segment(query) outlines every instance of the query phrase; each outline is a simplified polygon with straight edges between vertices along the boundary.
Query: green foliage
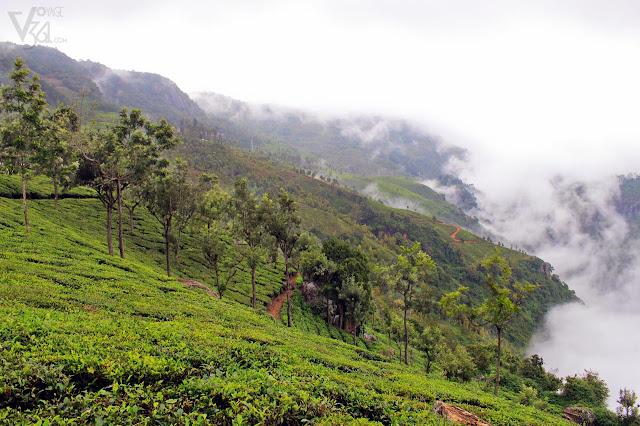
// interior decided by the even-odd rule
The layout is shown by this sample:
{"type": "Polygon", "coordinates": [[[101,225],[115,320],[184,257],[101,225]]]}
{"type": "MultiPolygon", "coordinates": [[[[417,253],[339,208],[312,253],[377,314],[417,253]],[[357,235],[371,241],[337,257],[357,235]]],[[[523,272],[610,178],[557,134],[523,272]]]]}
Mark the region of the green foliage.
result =
{"type": "Polygon", "coordinates": [[[21,58],[16,58],[13,64],[13,71],[9,75],[11,85],[1,87],[0,100],[0,114],[2,114],[2,121],[0,125],[0,166],[12,174],[20,174],[22,181],[22,188],[23,208],[26,231],[30,232],[26,195],[26,183],[27,175],[34,169],[37,164],[43,132],[42,115],[46,107],[47,103],[39,81],[39,76],[34,74],[30,79],[31,70],[25,67],[25,61],[21,58]]]}
{"type": "Polygon", "coordinates": [[[366,315],[371,307],[371,288],[368,283],[364,283],[356,282],[354,276],[351,277],[342,283],[338,297],[344,304],[345,310],[345,318],[352,321],[354,341],[354,346],[356,343],[356,336],[359,328],[362,324],[366,315]]]}
{"type": "Polygon", "coordinates": [[[565,382],[562,388],[561,395],[562,402],[566,405],[576,405],[585,406],[591,408],[604,408],[609,394],[609,390],[605,382],[599,378],[598,373],[586,369],[584,374],[580,376],[577,375],[565,377],[565,382]]]}
{"type": "Polygon", "coordinates": [[[416,340],[415,346],[424,353],[425,363],[425,370],[427,374],[429,374],[433,364],[436,360],[438,355],[443,348],[443,337],[441,331],[435,326],[426,326],[416,340]]]}
{"type": "MultiPolygon", "coordinates": [[[[524,424],[566,424],[558,414],[546,414],[529,407],[515,407],[506,399],[492,397],[473,384],[461,385],[434,378],[426,378],[421,371],[387,360],[361,345],[357,347],[314,333],[283,327],[269,316],[248,308],[250,288],[244,287],[245,305],[237,303],[232,296],[218,301],[197,288],[188,288],[163,274],[158,224],[143,210],[136,221],[136,236],[127,236],[125,242],[131,246],[127,260],[102,254],[101,227],[93,223],[101,214],[100,203],[95,199],[65,201],[56,217],[52,200],[33,200],[34,230],[25,241],[13,200],[0,198],[0,318],[0,394],[0,422],[8,424],[41,423],[231,424],[235,423],[298,424],[308,421],[315,424],[443,424],[430,410],[435,399],[458,405],[495,425],[524,424]]],[[[206,282],[206,271],[189,260],[198,254],[188,250],[175,272],[206,282]]],[[[270,278],[270,284],[259,281],[261,291],[269,285],[281,286],[282,270],[270,278]]]]}
{"type": "Polygon", "coordinates": [[[463,345],[457,345],[453,351],[445,351],[440,357],[438,363],[447,379],[465,382],[470,381],[474,374],[474,363],[463,345]]]}
{"type": "Polygon", "coordinates": [[[637,403],[637,397],[635,392],[626,388],[620,390],[619,397],[617,401],[620,406],[615,409],[622,425],[640,425],[639,407],[637,403]]]}
{"type": "Polygon", "coordinates": [[[509,288],[511,284],[512,271],[507,260],[500,255],[499,249],[496,248],[494,254],[484,259],[480,264],[486,273],[484,282],[491,293],[478,308],[471,308],[465,304],[460,304],[461,295],[469,288],[462,287],[457,291],[444,296],[440,302],[440,306],[451,316],[458,318],[466,318],[473,324],[492,327],[496,329],[498,342],[496,352],[497,357],[496,364],[496,375],[494,393],[497,397],[500,382],[501,352],[501,343],[502,333],[506,326],[521,309],[520,304],[527,294],[531,293],[539,286],[526,283],[516,283],[512,285],[513,290],[509,288]]]}
{"type": "Polygon", "coordinates": [[[520,404],[531,406],[538,400],[538,393],[537,389],[523,385],[522,390],[519,395],[519,400],[520,404]]]}

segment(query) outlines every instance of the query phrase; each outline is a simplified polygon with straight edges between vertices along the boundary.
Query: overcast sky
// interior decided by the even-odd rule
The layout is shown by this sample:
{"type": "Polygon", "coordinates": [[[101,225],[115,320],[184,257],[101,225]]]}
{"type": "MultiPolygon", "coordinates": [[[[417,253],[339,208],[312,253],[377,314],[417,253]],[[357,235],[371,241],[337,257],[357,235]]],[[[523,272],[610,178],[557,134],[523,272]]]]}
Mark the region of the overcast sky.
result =
{"type": "MultiPolygon", "coordinates": [[[[494,213],[513,218],[501,228],[523,242],[544,224],[549,212],[561,211],[548,180],[556,174],[597,182],[610,175],[640,171],[640,1],[636,0],[506,0],[374,1],[316,0],[267,1],[241,0],[195,2],[183,1],[105,1],[98,5],[85,1],[32,2],[3,0],[0,18],[0,40],[22,42],[7,12],[22,12],[17,23],[23,24],[32,7],[57,7],[58,17],[37,15],[37,21],[50,23],[51,37],[65,42],[53,44],[74,59],[90,59],[117,69],[155,72],[174,80],[185,92],[212,91],[247,101],[313,109],[324,113],[371,112],[409,118],[441,136],[445,142],[470,148],[472,161],[457,168],[462,176],[485,192],[487,205],[495,203],[494,213]],[[517,214],[499,209],[518,199],[525,199],[517,214]]],[[[556,345],[546,347],[559,366],[563,356],[570,367],[587,351],[602,355],[592,368],[603,371],[619,366],[618,374],[606,373],[613,386],[640,386],[639,374],[630,380],[624,369],[637,369],[638,344],[619,360],[608,352],[596,352],[610,345],[619,354],[615,341],[601,341],[613,333],[603,332],[589,349],[556,345]]],[[[558,311],[549,321],[583,328],[568,332],[588,340],[593,327],[582,319],[625,325],[637,335],[639,317],[618,316],[616,304],[599,304],[600,296],[581,315],[558,311]]],[[[559,271],[570,271],[576,257],[585,256],[585,243],[580,241],[563,250],[546,250],[559,271]]],[[[587,295],[599,284],[596,273],[577,278],[568,284],[587,295]]],[[[638,289],[637,276],[631,273],[625,283],[638,289]]],[[[604,210],[607,200],[599,197],[596,201],[604,210]]],[[[592,254],[602,245],[589,242],[592,254]]],[[[568,227],[558,221],[559,231],[568,227]]]]}
{"type": "MultiPolygon", "coordinates": [[[[113,68],[155,72],[171,78],[186,92],[209,90],[247,101],[268,102],[327,111],[369,111],[415,119],[454,143],[473,148],[480,167],[488,163],[506,172],[520,170],[523,162],[548,171],[567,167],[579,174],[636,171],[640,130],[640,1],[627,1],[516,1],[512,0],[460,1],[370,1],[262,1],[247,0],[194,2],[142,1],[106,1],[96,5],[86,1],[29,2],[5,0],[0,21],[0,39],[21,42],[7,12],[23,12],[17,19],[23,24],[31,7],[61,7],[62,17],[39,16],[42,21],[49,21],[52,37],[67,39],[54,45],[75,59],[92,59],[113,68]]],[[[505,184],[493,173],[477,170],[468,176],[482,186],[505,184]]]]}

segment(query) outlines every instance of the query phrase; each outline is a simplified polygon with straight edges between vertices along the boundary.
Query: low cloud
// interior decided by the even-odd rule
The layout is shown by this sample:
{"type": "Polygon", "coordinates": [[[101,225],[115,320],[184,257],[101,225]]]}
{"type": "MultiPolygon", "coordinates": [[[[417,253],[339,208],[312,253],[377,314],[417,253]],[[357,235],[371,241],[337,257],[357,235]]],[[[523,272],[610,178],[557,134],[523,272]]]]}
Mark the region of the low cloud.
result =
{"type": "Polygon", "coordinates": [[[626,220],[616,210],[615,201],[619,195],[619,182],[615,176],[599,177],[590,180],[556,174],[550,177],[531,173],[527,182],[517,182],[517,191],[486,191],[477,193],[479,209],[475,212],[483,225],[507,244],[517,245],[551,263],[563,281],[567,282],[583,302],[567,304],[553,308],[546,316],[543,328],[536,334],[529,349],[529,353],[538,353],[543,357],[547,368],[557,369],[560,376],[580,374],[586,369],[596,370],[607,383],[611,391],[609,405],[614,408],[618,392],[623,387],[640,389],[640,372],[637,368],[637,361],[640,357],[640,341],[635,337],[640,323],[640,314],[637,310],[640,298],[640,244],[631,233],[626,220]]]}

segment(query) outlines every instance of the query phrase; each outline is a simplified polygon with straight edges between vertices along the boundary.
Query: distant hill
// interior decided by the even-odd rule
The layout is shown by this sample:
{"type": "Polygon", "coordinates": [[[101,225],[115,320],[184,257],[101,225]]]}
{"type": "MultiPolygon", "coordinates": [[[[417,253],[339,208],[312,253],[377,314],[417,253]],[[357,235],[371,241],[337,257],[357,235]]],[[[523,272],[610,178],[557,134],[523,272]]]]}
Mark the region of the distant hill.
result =
{"type": "Polygon", "coordinates": [[[22,46],[3,41],[0,45],[0,83],[8,83],[7,75],[12,69],[15,57],[21,57],[26,61],[26,66],[41,77],[43,89],[46,93],[49,104],[54,106],[58,103],[73,104],[81,93],[86,93],[87,109],[91,103],[97,103],[97,110],[94,118],[106,121],[123,107],[142,109],[146,115],[154,119],[166,118],[176,126],[181,119],[204,118],[205,114],[174,82],[157,74],[129,71],[113,70],[99,63],[88,61],[76,61],[58,50],[41,46],[22,46]]]}
{"type": "MultiPolygon", "coordinates": [[[[458,206],[467,210],[475,206],[475,198],[469,188],[456,177],[446,173],[443,168],[452,157],[463,158],[466,153],[462,149],[445,145],[435,136],[431,135],[403,120],[393,120],[372,116],[361,116],[322,118],[306,112],[266,105],[251,105],[216,93],[198,93],[193,95],[195,102],[172,81],[157,74],[111,69],[100,63],[89,61],[76,61],[56,49],[39,46],[22,46],[5,42],[0,44],[0,82],[6,84],[16,56],[23,57],[28,67],[40,77],[50,105],[75,103],[83,93],[86,97],[83,109],[90,112],[89,119],[102,123],[110,122],[122,107],[142,109],[145,115],[153,119],[166,118],[181,131],[197,123],[204,126],[200,138],[211,139],[211,134],[220,134],[232,145],[271,153],[297,166],[335,176],[345,173],[362,176],[397,176],[412,180],[435,179],[442,185],[454,188],[461,195],[455,198],[458,206]]],[[[457,219],[445,214],[446,220],[467,227],[474,220],[462,216],[457,219]]],[[[441,209],[426,208],[424,214],[441,216],[448,208],[441,209]]],[[[352,185],[359,190],[360,185],[352,185]]]]}
{"type": "Polygon", "coordinates": [[[464,157],[466,153],[463,149],[444,145],[437,136],[429,134],[404,120],[364,115],[340,117],[323,117],[302,111],[270,105],[252,105],[215,93],[206,92],[191,94],[198,105],[212,116],[265,135],[316,157],[306,164],[310,167],[322,167],[365,176],[396,175],[429,178],[437,178],[444,174],[443,168],[451,157],[464,157]]]}
{"type": "Polygon", "coordinates": [[[619,176],[620,190],[620,195],[616,200],[616,208],[619,213],[624,216],[627,221],[630,225],[633,233],[636,237],[640,236],[640,176],[636,175],[629,175],[627,176],[619,176]]]}

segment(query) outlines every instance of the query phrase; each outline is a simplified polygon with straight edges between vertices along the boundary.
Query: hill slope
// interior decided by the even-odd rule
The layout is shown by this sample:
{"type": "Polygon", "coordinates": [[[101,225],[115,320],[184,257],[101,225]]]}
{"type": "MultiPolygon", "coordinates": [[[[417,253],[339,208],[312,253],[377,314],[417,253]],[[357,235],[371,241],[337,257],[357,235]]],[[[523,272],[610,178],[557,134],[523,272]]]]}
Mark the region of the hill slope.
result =
{"type": "Polygon", "coordinates": [[[0,45],[0,83],[8,83],[7,74],[12,71],[13,62],[16,57],[21,57],[26,61],[26,66],[41,77],[42,88],[46,93],[49,104],[54,106],[58,103],[74,104],[82,92],[86,94],[85,112],[95,102],[97,107],[92,113],[91,118],[100,121],[110,121],[122,107],[143,109],[146,115],[154,119],[167,118],[172,124],[177,125],[181,119],[204,118],[205,114],[174,82],[157,74],[131,71],[113,70],[99,63],[88,61],[76,61],[58,50],[41,46],[22,46],[2,41],[0,45]]]}
{"type": "MultiPolygon", "coordinates": [[[[200,171],[217,173],[223,183],[230,184],[239,176],[248,178],[257,193],[276,192],[282,187],[295,197],[300,207],[304,228],[317,235],[320,239],[337,238],[362,248],[373,264],[384,264],[394,259],[400,251],[400,247],[419,241],[426,252],[431,255],[438,267],[437,275],[430,284],[434,287],[434,299],[438,300],[446,292],[457,289],[459,285],[470,287],[472,302],[479,303],[488,293],[476,268],[482,259],[494,252],[497,246],[463,229],[452,238],[457,226],[434,220],[415,212],[391,208],[351,190],[313,178],[269,155],[233,149],[219,143],[200,140],[187,140],[171,154],[189,160],[190,166],[200,171]]],[[[524,301],[523,311],[508,334],[509,338],[521,348],[525,347],[537,327],[541,325],[544,315],[554,305],[576,300],[576,296],[557,276],[549,274],[544,260],[516,251],[501,247],[502,253],[509,261],[516,279],[541,284],[540,289],[524,301]]]]}
{"type": "MultiPolygon", "coordinates": [[[[494,398],[476,385],[459,385],[434,377],[425,377],[417,366],[409,368],[363,348],[282,326],[264,313],[255,312],[231,299],[216,300],[200,289],[189,289],[164,275],[155,258],[158,246],[136,247],[134,238],[127,238],[128,260],[105,256],[101,232],[88,219],[101,215],[103,209],[95,199],[63,199],[58,213],[49,199],[30,201],[33,228],[30,235],[23,233],[19,201],[0,197],[0,317],[0,395],[0,423],[30,423],[45,419],[59,423],[232,424],[299,424],[309,421],[318,424],[370,424],[443,424],[430,410],[435,399],[452,402],[496,425],[517,424],[565,424],[558,414],[541,412],[515,403],[516,396],[505,393],[505,398],[494,398]]],[[[140,232],[152,232],[143,214],[140,232]]]]}

